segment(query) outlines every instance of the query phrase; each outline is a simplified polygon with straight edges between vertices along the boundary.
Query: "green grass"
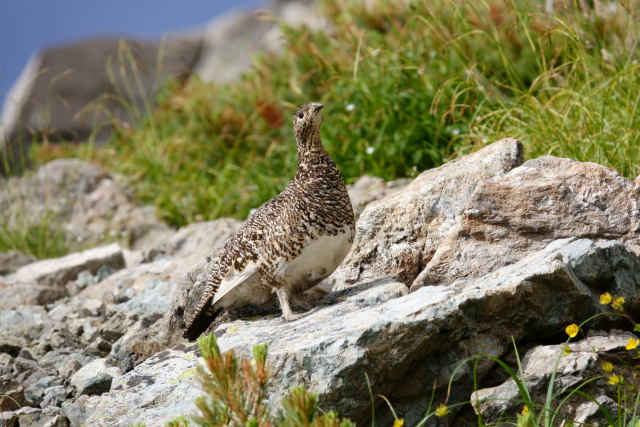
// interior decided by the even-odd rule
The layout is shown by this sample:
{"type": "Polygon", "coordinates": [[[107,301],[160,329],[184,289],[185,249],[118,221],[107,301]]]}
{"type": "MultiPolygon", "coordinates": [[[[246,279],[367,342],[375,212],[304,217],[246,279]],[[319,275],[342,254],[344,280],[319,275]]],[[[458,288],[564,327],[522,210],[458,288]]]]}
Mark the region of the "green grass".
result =
{"type": "Polygon", "coordinates": [[[30,254],[37,258],[51,258],[63,256],[69,252],[68,242],[60,224],[54,223],[45,215],[41,220],[35,223],[16,225],[10,225],[0,223],[0,252],[17,251],[26,254],[30,254]]]}
{"type": "Polygon", "coordinates": [[[375,2],[367,9],[358,1],[324,0],[323,9],[333,29],[329,32],[284,27],[285,41],[281,56],[267,55],[257,58],[255,68],[235,84],[209,84],[194,77],[184,84],[168,83],[161,94],[155,109],[140,126],[118,125],[112,143],[107,146],[41,146],[34,158],[39,162],[71,154],[95,161],[127,177],[139,201],[156,205],[161,216],[174,226],[224,216],[244,217],[253,209],[279,192],[295,172],[296,156],[289,115],[299,104],[316,99],[326,104],[322,138],[349,183],[365,173],[389,179],[412,176],[456,156],[510,135],[524,141],[529,157],[548,154],[604,164],[633,179],[638,172],[640,77],[638,40],[640,36],[640,1],[630,0],[584,9],[575,1],[548,14],[541,10],[543,2],[530,0],[399,2],[375,2]]]}

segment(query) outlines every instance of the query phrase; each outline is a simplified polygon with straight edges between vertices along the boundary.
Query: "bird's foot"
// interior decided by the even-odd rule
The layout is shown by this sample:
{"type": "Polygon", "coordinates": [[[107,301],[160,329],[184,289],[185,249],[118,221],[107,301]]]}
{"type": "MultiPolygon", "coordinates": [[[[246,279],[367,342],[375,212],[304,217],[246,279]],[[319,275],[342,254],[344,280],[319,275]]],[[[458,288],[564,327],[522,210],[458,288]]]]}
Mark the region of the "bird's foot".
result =
{"type": "Polygon", "coordinates": [[[287,322],[298,320],[311,314],[317,311],[319,309],[317,308],[313,308],[309,310],[301,313],[296,313],[292,311],[287,312],[283,312],[283,317],[287,322]]]}
{"type": "Polygon", "coordinates": [[[300,296],[301,297],[296,297],[292,298],[292,303],[294,307],[302,309],[306,311],[308,311],[312,310],[315,306],[312,302],[305,298],[300,296]]]}

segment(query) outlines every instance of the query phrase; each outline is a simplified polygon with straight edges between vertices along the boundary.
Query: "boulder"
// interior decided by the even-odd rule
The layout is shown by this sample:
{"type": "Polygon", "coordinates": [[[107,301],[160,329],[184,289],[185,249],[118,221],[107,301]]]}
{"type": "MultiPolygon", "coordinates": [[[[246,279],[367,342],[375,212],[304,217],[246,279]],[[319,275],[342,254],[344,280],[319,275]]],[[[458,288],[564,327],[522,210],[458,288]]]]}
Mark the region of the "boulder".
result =
{"type": "Polygon", "coordinates": [[[103,143],[109,134],[111,124],[115,120],[128,122],[141,119],[151,105],[150,101],[168,77],[186,78],[200,54],[200,39],[196,37],[177,39],[166,39],[162,41],[141,41],[123,38],[106,38],[82,41],[48,48],[32,57],[24,71],[7,96],[2,118],[3,128],[0,137],[0,154],[8,158],[8,171],[3,161],[0,167],[0,174],[19,173],[27,162],[26,154],[32,142],[45,138],[49,141],[85,141],[92,137],[103,143]]]}
{"type": "MultiPolygon", "coordinates": [[[[558,402],[569,395],[571,391],[577,389],[594,399],[612,413],[617,411],[617,389],[606,383],[611,375],[620,375],[629,378],[633,377],[634,354],[625,349],[629,339],[638,339],[633,333],[618,331],[598,333],[594,333],[584,339],[568,344],[537,346],[528,352],[522,361],[524,377],[532,400],[537,407],[541,408],[545,405],[547,391],[551,375],[555,372],[553,392],[557,397],[552,408],[557,407],[558,402]],[[614,371],[608,373],[602,368],[605,362],[612,363],[614,371]],[[598,377],[597,381],[586,381],[598,377]]],[[[492,423],[502,419],[515,419],[516,414],[522,411],[523,400],[513,379],[509,377],[507,381],[495,387],[483,389],[473,393],[470,400],[476,412],[481,415],[484,423],[492,423]]],[[[596,403],[580,394],[569,397],[559,412],[557,418],[571,420],[575,423],[586,423],[590,425],[605,425],[609,424],[596,403]]]]}
{"type": "Polygon", "coordinates": [[[34,283],[45,286],[60,286],[64,285],[69,281],[76,278],[79,272],[86,270],[95,272],[105,264],[115,269],[120,269],[124,267],[124,260],[122,251],[119,245],[114,243],[109,245],[95,248],[72,254],[59,258],[44,260],[32,263],[19,269],[16,273],[16,279],[20,282],[30,284],[34,283]]]}
{"type": "Polygon", "coordinates": [[[539,250],[555,239],[573,237],[597,237],[620,240],[636,253],[640,254],[640,194],[632,181],[601,165],[546,156],[530,160],[506,174],[479,182],[472,194],[465,201],[464,212],[460,215],[448,236],[439,246],[418,277],[413,280],[412,290],[427,285],[449,282],[461,277],[478,277],[503,266],[516,262],[529,253],[539,250]]]}
{"type": "Polygon", "coordinates": [[[253,54],[264,52],[277,52],[283,44],[283,35],[278,24],[297,26],[305,25],[313,29],[327,28],[327,24],[318,9],[317,3],[311,0],[274,0],[266,3],[263,13],[274,17],[276,19],[263,19],[257,14],[250,10],[238,9],[222,15],[214,19],[206,28],[202,36],[203,40],[202,50],[193,71],[206,81],[223,82],[229,82],[238,80],[242,74],[250,69],[254,62],[253,54]]]}
{"type": "MultiPolygon", "coordinates": [[[[221,349],[249,356],[253,344],[269,343],[269,359],[275,379],[269,394],[271,403],[277,403],[289,388],[298,384],[306,385],[319,395],[322,409],[334,409],[366,425],[371,409],[365,373],[370,380],[373,394],[382,393],[390,400],[407,425],[415,425],[429,403],[430,392],[435,383],[435,402],[444,401],[451,375],[461,360],[480,353],[501,357],[512,347],[512,341],[546,340],[562,334],[566,325],[583,320],[606,309],[599,301],[599,295],[605,291],[626,297],[628,310],[637,310],[640,306],[640,261],[619,242],[583,239],[565,239],[557,241],[513,264],[476,279],[462,279],[445,286],[427,286],[407,295],[405,285],[392,279],[363,283],[325,297],[326,306],[295,322],[285,322],[278,317],[251,321],[239,320],[221,325],[215,330],[221,349]]],[[[194,347],[181,344],[148,359],[120,378],[110,392],[91,402],[96,408],[87,420],[87,424],[99,424],[114,419],[123,424],[139,422],[160,424],[193,409],[193,399],[201,393],[192,381],[195,369],[201,362],[194,347]]],[[[453,380],[449,403],[468,400],[473,381],[472,366],[460,368],[453,380]]],[[[490,368],[490,363],[478,365],[476,373],[479,382],[490,368]]],[[[385,423],[385,410],[379,409],[377,420],[385,423]]],[[[599,327],[597,319],[588,325],[599,327]]]]}
{"type": "Polygon", "coordinates": [[[392,275],[409,286],[429,262],[438,247],[453,229],[459,218],[465,211],[468,200],[480,182],[505,174],[523,162],[523,148],[520,142],[507,138],[490,145],[476,152],[422,173],[405,188],[366,206],[356,225],[356,234],[352,249],[340,267],[324,281],[323,287],[341,289],[355,283],[392,275]]]}

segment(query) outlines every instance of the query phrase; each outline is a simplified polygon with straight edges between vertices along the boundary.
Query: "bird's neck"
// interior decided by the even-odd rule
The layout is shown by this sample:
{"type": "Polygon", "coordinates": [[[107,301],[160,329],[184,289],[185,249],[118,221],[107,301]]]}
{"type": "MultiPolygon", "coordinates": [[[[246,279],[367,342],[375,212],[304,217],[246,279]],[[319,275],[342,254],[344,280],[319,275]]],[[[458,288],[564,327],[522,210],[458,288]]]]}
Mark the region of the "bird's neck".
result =
{"type": "Polygon", "coordinates": [[[313,175],[317,173],[322,174],[327,174],[327,168],[332,169],[337,169],[335,164],[322,145],[320,138],[319,130],[316,130],[302,137],[296,136],[298,160],[298,176],[304,176],[309,174],[313,175]]]}

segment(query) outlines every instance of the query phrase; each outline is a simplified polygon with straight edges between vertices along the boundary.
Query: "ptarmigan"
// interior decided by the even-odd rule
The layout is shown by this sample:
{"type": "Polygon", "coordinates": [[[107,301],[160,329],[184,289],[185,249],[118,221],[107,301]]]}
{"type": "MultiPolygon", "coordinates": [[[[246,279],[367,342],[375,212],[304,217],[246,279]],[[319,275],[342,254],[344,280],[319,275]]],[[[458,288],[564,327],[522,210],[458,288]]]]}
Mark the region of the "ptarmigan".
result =
{"type": "Polygon", "coordinates": [[[258,208],[245,223],[224,245],[212,262],[204,292],[184,332],[184,338],[195,340],[211,323],[222,309],[230,310],[246,305],[261,306],[273,300],[273,292],[277,297],[284,317],[288,322],[304,315],[293,312],[289,303],[310,310],[310,303],[303,298],[303,292],[309,289],[333,272],[345,257],[352,244],[354,236],[354,214],[344,181],[336,165],[322,146],[319,130],[322,120],[322,104],[311,102],[301,106],[294,112],[293,123],[297,143],[298,169],[293,179],[281,193],[258,208]]]}

